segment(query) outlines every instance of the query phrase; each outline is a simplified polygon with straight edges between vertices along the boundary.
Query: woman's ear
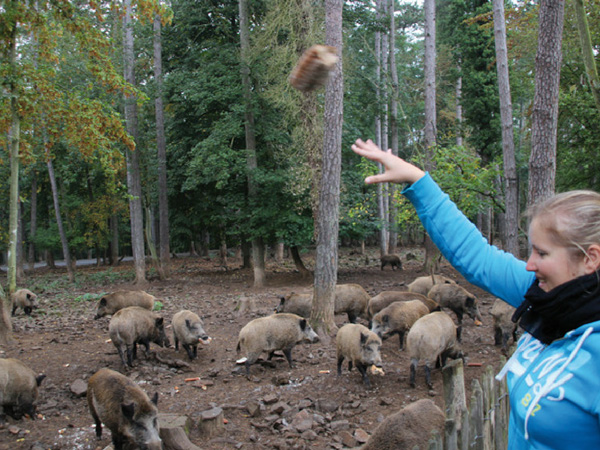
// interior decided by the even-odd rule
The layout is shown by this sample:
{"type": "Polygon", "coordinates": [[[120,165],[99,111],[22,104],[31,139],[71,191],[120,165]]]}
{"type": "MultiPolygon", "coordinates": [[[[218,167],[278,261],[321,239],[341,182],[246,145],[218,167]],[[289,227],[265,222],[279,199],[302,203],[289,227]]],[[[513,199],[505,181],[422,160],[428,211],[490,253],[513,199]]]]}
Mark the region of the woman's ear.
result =
{"type": "Polygon", "coordinates": [[[584,263],[587,273],[591,273],[595,272],[600,269],[600,245],[596,244],[593,244],[588,247],[584,259],[584,263]]]}

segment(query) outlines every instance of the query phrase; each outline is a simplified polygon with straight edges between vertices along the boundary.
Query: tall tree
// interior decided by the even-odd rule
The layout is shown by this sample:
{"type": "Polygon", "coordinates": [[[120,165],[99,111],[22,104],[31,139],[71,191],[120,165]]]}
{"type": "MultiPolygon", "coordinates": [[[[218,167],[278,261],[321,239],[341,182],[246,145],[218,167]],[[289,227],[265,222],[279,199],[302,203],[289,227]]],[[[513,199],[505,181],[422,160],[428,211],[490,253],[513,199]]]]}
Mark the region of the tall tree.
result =
{"type": "Polygon", "coordinates": [[[548,0],[540,3],[539,10],[538,43],[535,66],[535,90],[532,115],[532,132],[531,153],[529,163],[529,181],[528,204],[534,204],[554,194],[555,190],[557,130],[560,73],[562,58],[562,37],[564,22],[564,0],[548,0]]]}
{"type": "MultiPolygon", "coordinates": [[[[146,271],[144,237],[144,229],[142,199],[140,165],[140,147],[132,151],[127,148],[127,184],[130,197],[129,203],[130,209],[131,233],[131,241],[135,272],[135,282],[140,285],[146,282],[145,269],[146,271]]],[[[123,19],[124,29],[123,62],[125,80],[135,87],[134,64],[134,41],[132,15],[132,0],[124,0],[125,9],[123,19]]],[[[137,100],[135,95],[125,96],[125,118],[127,131],[136,143],[138,141],[137,118],[137,100]]]]}
{"type": "Polygon", "coordinates": [[[592,92],[597,109],[600,111],[600,80],[594,56],[594,51],[591,40],[589,26],[583,0],[574,0],[575,9],[577,18],[578,31],[580,37],[583,60],[589,85],[592,92]]]}
{"type": "Polygon", "coordinates": [[[155,111],[156,125],[157,157],[158,161],[159,207],[159,250],[160,266],[159,275],[163,278],[169,277],[170,271],[170,248],[169,223],[167,168],[166,145],[164,121],[163,91],[162,55],[161,18],[157,13],[154,18],[153,31],[154,29],[154,75],[156,83],[155,111]]]}
{"type": "Polygon", "coordinates": [[[494,32],[495,36],[496,58],[502,128],[502,134],[505,188],[505,233],[504,242],[505,250],[518,257],[519,253],[518,236],[518,185],[513,134],[513,118],[509,76],[506,36],[506,29],[504,9],[504,0],[493,0],[494,32]]]}
{"type": "MultiPolygon", "coordinates": [[[[433,170],[433,153],[436,145],[437,123],[436,98],[436,19],[435,0],[424,0],[425,28],[425,52],[424,57],[425,95],[425,118],[424,135],[425,157],[425,169],[429,171],[433,170]]],[[[430,238],[426,235],[425,246],[426,250],[425,261],[425,267],[428,273],[437,272],[438,268],[438,258],[439,252],[430,238]]]]}
{"type": "Polygon", "coordinates": [[[335,286],[337,281],[338,257],[337,243],[339,228],[340,183],[341,163],[341,145],[343,114],[342,34],[342,18],[343,0],[325,0],[326,44],[336,48],[339,59],[330,76],[325,95],[323,158],[322,174],[319,199],[319,212],[317,220],[317,243],[313,303],[311,313],[311,320],[317,333],[327,342],[331,332],[336,329],[334,318],[335,286]]]}
{"type": "MultiPolygon", "coordinates": [[[[241,56],[241,73],[245,103],[244,119],[246,146],[246,161],[248,173],[248,196],[251,204],[256,201],[257,195],[257,190],[254,179],[258,166],[256,152],[256,141],[254,117],[252,109],[252,88],[250,78],[250,68],[248,62],[248,57],[250,45],[249,39],[248,6],[246,0],[239,0],[240,28],[241,56]]],[[[265,274],[264,245],[261,236],[254,236],[252,239],[252,255],[254,274],[254,287],[262,287],[265,283],[265,274]]]]}
{"type": "MultiPolygon", "coordinates": [[[[399,147],[398,118],[398,107],[399,89],[398,70],[396,64],[396,31],[395,8],[395,0],[389,0],[388,3],[390,23],[389,56],[389,61],[391,84],[390,107],[390,132],[391,150],[394,155],[398,155],[399,147]]],[[[397,207],[395,199],[395,192],[398,187],[394,184],[389,184],[389,223],[391,224],[389,234],[389,240],[387,253],[392,254],[396,252],[398,234],[395,224],[395,218],[397,214],[397,207]]]]}

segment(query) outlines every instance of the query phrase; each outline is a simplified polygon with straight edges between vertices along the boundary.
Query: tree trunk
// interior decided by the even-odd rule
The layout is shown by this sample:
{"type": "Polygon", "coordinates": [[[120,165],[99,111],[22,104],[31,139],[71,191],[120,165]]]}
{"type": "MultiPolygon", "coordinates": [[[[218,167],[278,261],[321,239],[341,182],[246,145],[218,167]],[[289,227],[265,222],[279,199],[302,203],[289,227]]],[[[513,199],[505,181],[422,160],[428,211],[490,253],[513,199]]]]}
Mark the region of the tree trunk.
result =
{"type": "Polygon", "coordinates": [[[51,187],[54,207],[56,220],[62,247],[63,255],[68,275],[69,282],[74,282],[75,279],[73,269],[69,247],[65,231],[64,230],[60,209],[59,197],[57,185],[52,161],[48,152],[46,154],[48,171],[51,187]]]}
{"type": "MultiPolygon", "coordinates": [[[[436,57],[435,0],[424,0],[425,26],[425,54],[424,58],[425,94],[425,119],[424,134],[425,156],[425,169],[429,171],[433,170],[433,153],[436,143],[437,126],[436,109],[436,81],[435,77],[436,69],[436,57]]],[[[436,273],[439,269],[439,251],[428,235],[426,235],[425,242],[425,256],[424,267],[427,273],[436,273]]]]}
{"type": "MultiPolygon", "coordinates": [[[[463,146],[462,123],[462,76],[459,76],[456,81],[456,85],[455,89],[456,95],[456,146],[463,146]]],[[[460,74],[461,68],[459,65],[458,70],[460,74]]]]}
{"type": "MultiPolygon", "coordinates": [[[[396,65],[395,52],[396,49],[395,44],[396,29],[395,20],[395,1],[391,0],[389,4],[390,30],[389,49],[389,62],[392,85],[390,108],[390,126],[391,148],[393,154],[397,156],[399,149],[398,122],[398,109],[399,87],[398,74],[396,65]]],[[[395,200],[395,192],[397,188],[396,184],[390,183],[388,187],[389,191],[389,220],[390,225],[388,249],[387,253],[392,254],[396,253],[398,238],[398,227],[396,222],[397,210],[397,206],[395,200]]]]}
{"type": "Polygon", "coordinates": [[[37,172],[33,170],[33,176],[31,188],[30,222],[30,228],[28,252],[28,266],[30,270],[33,270],[35,266],[35,245],[34,243],[37,230],[37,172]]]}
{"type": "Polygon", "coordinates": [[[532,117],[532,128],[531,153],[529,163],[529,180],[528,205],[532,205],[555,194],[556,150],[559,90],[560,72],[562,57],[562,39],[564,16],[564,0],[547,0],[540,3],[539,10],[538,43],[535,67],[535,90],[532,117]]]}
{"type": "Polygon", "coordinates": [[[170,251],[168,193],[166,145],[164,126],[163,89],[162,60],[161,19],[157,14],[154,19],[154,73],[157,86],[157,91],[155,101],[155,111],[157,143],[158,174],[159,192],[158,203],[159,201],[159,244],[160,266],[162,271],[162,275],[167,279],[170,275],[170,251]]]}
{"type": "Polygon", "coordinates": [[[493,0],[493,11],[498,82],[501,118],[505,188],[505,233],[503,237],[504,249],[518,257],[519,253],[518,234],[518,188],[514,142],[513,137],[513,118],[508,65],[504,4],[503,0],[493,0]]]}
{"type": "MultiPolygon", "coordinates": [[[[257,168],[255,128],[254,116],[252,110],[252,98],[250,76],[250,69],[248,65],[248,54],[250,45],[249,40],[249,32],[247,0],[239,0],[240,28],[241,56],[241,73],[245,104],[245,131],[247,158],[246,161],[248,172],[248,191],[249,203],[252,204],[257,195],[257,189],[253,178],[257,168]]],[[[265,273],[264,244],[261,237],[254,237],[252,240],[252,256],[254,272],[254,287],[263,287],[265,283],[265,273]]]]}
{"type": "Polygon", "coordinates": [[[118,217],[116,214],[112,214],[109,219],[109,224],[111,233],[110,252],[110,264],[116,267],[119,263],[119,240],[118,217]]]}
{"type": "Polygon", "coordinates": [[[17,256],[16,261],[16,280],[18,285],[22,284],[25,278],[24,267],[24,248],[23,244],[24,238],[24,231],[25,227],[23,215],[24,211],[24,207],[23,202],[19,201],[18,206],[18,225],[16,253],[17,256]]]}
{"type": "Polygon", "coordinates": [[[325,93],[323,164],[319,200],[319,209],[317,235],[317,248],[313,303],[311,313],[311,321],[315,330],[326,344],[330,341],[330,334],[337,329],[334,319],[335,286],[337,281],[338,253],[337,243],[339,228],[339,211],[341,160],[341,143],[343,112],[342,36],[342,0],[325,0],[326,12],[326,44],[336,48],[340,59],[332,71],[325,93]]]}
{"type": "Polygon", "coordinates": [[[298,246],[290,246],[290,252],[296,268],[299,272],[301,274],[302,278],[306,278],[310,276],[310,272],[305,266],[301,258],[298,246]]]}
{"type": "MultiPolygon", "coordinates": [[[[146,267],[145,258],[143,213],[141,189],[140,162],[140,148],[133,150],[127,148],[127,183],[128,187],[131,225],[131,244],[136,278],[134,283],[143,285],[146,281],[145,273],[146,267]]],[[[124,0],[125,10],[124,19],[124,52],[123,56],[124,66],[124,78],[130,85],[135,85],[134,68],[134,43],[131,0],[124,0]]],[[[132,136],[134,142],[138,143],[137,132],[137,106],[135,97],[125,97],[125,119],[127,132],[132,136]]]]}
{"type": "Polygon", "coordinates": [[[583,2],[583,0],[574,0],[576,15],[582,50],[582,55],[588,81],[596,104],[596,108],[600,111],[600,81],[594,55],[594,50],[591,42],[590,31],[588,22],[583,2]]]}
{"type": "MultiPolygon", "coordinates": [[[[17,86],[11,81],[10,86],[11,124],[9,136],[10,148],[10,181],[9,204],[9,243],[7,268],[8,280],[8,296],[16,290],[16,263],[17,241],[18,215],[19,181],[19,156],[20,134],[20,121],[17,86]]],[[[10,62],[10,67],[16,68],[16,52],[17,24],[15,23],[11,34],[9,54],[10,62]]],[[[10,6],[14,8],[15,3],[11,2],[10,6]]]]}

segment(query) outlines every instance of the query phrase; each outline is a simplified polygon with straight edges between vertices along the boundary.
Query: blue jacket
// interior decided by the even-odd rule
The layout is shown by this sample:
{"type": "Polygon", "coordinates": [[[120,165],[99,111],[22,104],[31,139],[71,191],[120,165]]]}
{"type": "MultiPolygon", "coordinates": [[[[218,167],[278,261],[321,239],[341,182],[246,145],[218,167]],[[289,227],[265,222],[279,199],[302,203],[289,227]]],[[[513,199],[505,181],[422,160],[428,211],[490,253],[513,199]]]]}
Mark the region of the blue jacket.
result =
{"type": "MultiPolygon", "coordinates": [[[[600,449],[600,320],[577,328],[549,345],[545,345],[527,333],[520,339],[516,350],[498,376],[507,376],[511,410],[508,449],[600,449]]],[[[444,256],[467,280],[516,307],[524,300],[524,295],[535,279],[535,275],[525,269],[526,263],[490,244],[430,177],[428,173],[423,178],[405,189],[403,193],[413,204],[428,233],[444,256]]]]}

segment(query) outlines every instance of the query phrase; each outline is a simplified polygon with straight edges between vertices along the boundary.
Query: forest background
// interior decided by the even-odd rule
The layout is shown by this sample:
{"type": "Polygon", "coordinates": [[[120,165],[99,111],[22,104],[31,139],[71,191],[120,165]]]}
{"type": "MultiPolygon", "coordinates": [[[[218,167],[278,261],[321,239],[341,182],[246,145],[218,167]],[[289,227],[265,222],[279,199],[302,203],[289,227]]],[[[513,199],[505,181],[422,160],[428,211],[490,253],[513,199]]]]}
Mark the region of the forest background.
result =
{"type": "MultiPolygon", "coordinates": [[[[149,1],[4,0],[0,9],[2,104],[0,108],[0,246],[7,258],[16,257],[16,282],[23,285],[25,264],[65,257],[71,275],[77,258],[93,258],[114,265],[125,255],[140,254],[151,256],[155,263],[136,277],[168,276],[168,258],[179,251],[205,255],[218,248],[226,266],[227,249],[239,249],[249,267],[254,242],[275,253],[288,248],[302,271],[302,250],[315,245],[322,163],[325,89],[303,94],[289,86],[288,76],[303,51],[313,44],[325,42],[325,2],[301,0],[239,1],[149,1]],[[249,116],[254,130],[254,146],[247,144],[249,116]],[[9,251],[12,233],[16,242],[16,255],[9,251]],[[244,26],[249,40],[244,47],[244,26]],[[19,209],[11,214],[13,202],[19,209]]],[[[491,241],[500,246],[505,208],[502,133],[492,6],[491,1],[442,0],[436,1],[435,146],[430,147],[425,138],[424,12],[418,3],[343,1],[343,115],[339,215],[339,245],[379,245],[382,253],[393,253],[398,246],[423,241],[424,233],[413,211],[396,191],[364,186],[363,178],[379,169],[356,156],[349,148],[357,138],[374,138],[386,149],[388,140],[397,140],[399,156],[431,169],[433,177],[491,241]]],[[[600,116],[582,54],[575,0],[565,2],[556,147],[556,191],[578,188],[600,189],[598,152],[600,116]]],[[[519,212],[527,206],[538,25],[538,2],[505,2],[506,35],[519,212]]],[[[600,41],[600,1],[583,2],[595,59],[600,41]]]]}

